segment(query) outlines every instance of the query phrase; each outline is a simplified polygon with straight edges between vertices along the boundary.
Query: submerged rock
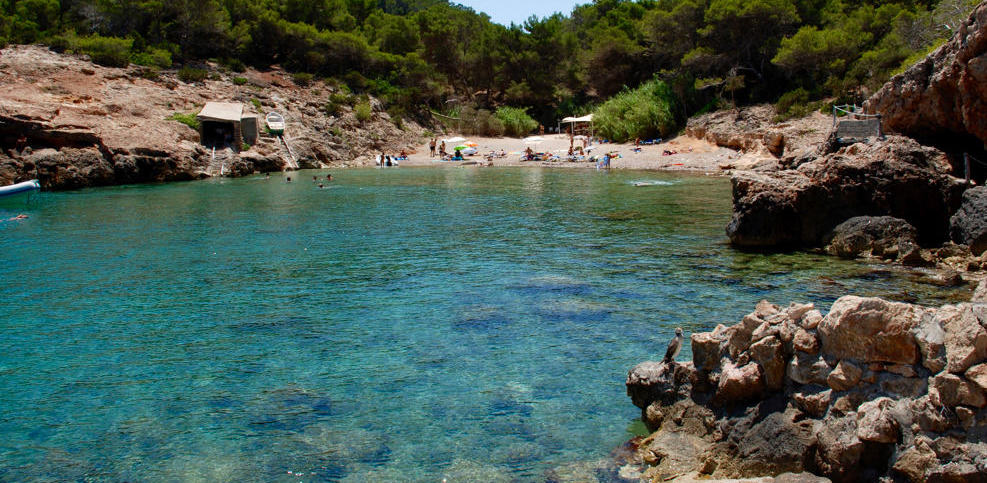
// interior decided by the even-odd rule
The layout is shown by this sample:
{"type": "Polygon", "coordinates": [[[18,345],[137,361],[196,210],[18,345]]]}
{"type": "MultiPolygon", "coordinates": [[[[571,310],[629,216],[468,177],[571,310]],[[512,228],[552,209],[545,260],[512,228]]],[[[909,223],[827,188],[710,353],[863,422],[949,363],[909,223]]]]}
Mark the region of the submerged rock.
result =
{"type": "Polygon", "coordinates": [[[882,256],[886,253],[901,253],[902,247],[917,244],[915,228],[903,219],[887,216],[873,217],[868,215],[851,218],[835,227],[831,233],[826,236],[826,250],[830,253],[845,258],[855,258],[869,253],[875,256],[882,256]]]}

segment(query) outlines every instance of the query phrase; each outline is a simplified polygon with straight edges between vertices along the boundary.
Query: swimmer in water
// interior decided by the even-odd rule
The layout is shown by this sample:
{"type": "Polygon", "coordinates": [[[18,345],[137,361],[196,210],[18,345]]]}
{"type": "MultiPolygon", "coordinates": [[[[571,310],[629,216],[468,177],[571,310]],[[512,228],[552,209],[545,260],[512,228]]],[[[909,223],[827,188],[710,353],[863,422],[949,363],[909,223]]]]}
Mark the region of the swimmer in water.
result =
{"type": "Polygon", "coordinates": [[[4,220],[2,221],[13,221],[27,219],[29,215],[23,214],[21,214],[14,217],[4,220]]]}
{"type": "Polygon", "coordinates": [[[319,183],[318,186],[321,190],[322,189],[324,188],[324,185],[321,183],[319,183]]]}
{"type": "Polygon", "coordinates": [[[327,181],[333,181],[333,178],[331,174],[327,174],[327,181]]]}

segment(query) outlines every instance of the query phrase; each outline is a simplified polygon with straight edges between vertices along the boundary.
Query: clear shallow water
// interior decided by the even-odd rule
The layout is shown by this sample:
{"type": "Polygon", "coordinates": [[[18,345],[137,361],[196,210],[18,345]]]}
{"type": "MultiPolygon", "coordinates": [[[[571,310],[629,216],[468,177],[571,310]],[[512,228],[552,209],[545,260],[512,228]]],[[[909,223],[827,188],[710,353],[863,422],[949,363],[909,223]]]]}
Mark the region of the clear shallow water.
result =
{"type": "Polygon", "coordinates": [[[689,333],[739,321],[759,300],[816,302],[825,310],[837,296],[848,293],[939,303],[970,293],[914,284],[882,268],[808,254],[753,255],[728,248],[723,231],[731,213],[729,179],[637,172],[519,169],[406,169],[337,171],[330,189],[318,190],[305,170],[289,185],[278,177],[119,187],[40,195],[29,204],[7,201],[0,205],[0,219],[27,212],[29,220],[0,223],[0,414],[0,480],[367,481],[449,481],[542,480],[548,470],[574,462],[600,460],[625,439],[639,413],[624,393],[626,370],[641,360],[659,357],[675,325],[689,333]]]}

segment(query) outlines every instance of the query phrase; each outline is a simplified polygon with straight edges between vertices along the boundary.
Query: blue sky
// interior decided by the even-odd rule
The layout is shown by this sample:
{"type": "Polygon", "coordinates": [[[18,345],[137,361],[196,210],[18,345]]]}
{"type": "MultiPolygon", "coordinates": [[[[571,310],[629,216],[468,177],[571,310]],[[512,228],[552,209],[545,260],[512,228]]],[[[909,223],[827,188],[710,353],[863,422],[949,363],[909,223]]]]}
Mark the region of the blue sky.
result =
{"type": "Polygon", "coordinates": [[[488,14],[493,22],[508,25],[512,22],[520,25],[530,16],[546,17],[556,12],[560,12],[565,15],[569,15],[574,7],[579,4],[591,3],[591,0],[578,1],[574,0],[453,0],[454,3],[458,3],[472,8],[476,11],[488,14]]]}

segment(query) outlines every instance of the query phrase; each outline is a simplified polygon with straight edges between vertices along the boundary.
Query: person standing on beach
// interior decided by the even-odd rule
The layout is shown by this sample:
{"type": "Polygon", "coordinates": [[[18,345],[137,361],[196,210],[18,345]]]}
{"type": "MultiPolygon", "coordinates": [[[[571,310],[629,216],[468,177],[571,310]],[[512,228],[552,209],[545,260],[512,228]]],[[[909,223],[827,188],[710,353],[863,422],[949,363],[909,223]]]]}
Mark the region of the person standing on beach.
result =
{"type": "Polygon", "coordinates": [[[430,157],[435,157],[437,140],[438,139],[434,138],[430,141],[429,145],[430,149],[430,157]]]}
{"type": "Polygon", "coordinates": [[[441,156],[445,156],[446,154],[446,144],[444,140],[440,143],[439,152],[441,156]]]}

